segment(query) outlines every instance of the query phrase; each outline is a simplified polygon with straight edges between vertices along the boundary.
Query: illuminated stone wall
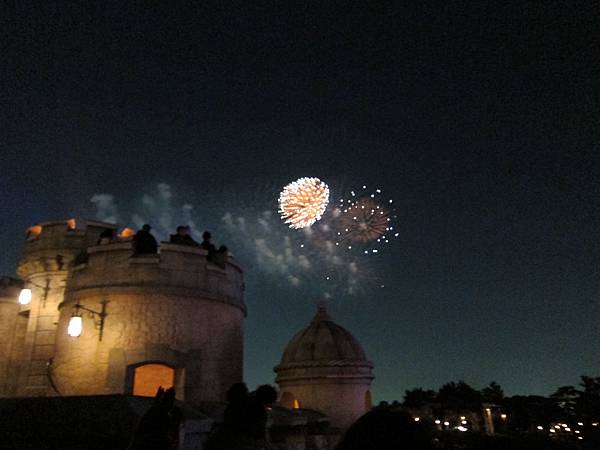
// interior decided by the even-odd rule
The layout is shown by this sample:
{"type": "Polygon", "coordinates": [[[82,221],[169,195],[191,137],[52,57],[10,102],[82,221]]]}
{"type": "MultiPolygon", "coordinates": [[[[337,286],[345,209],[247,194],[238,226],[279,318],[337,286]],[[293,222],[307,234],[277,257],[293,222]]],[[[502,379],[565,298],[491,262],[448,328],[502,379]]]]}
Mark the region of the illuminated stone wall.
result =
{"type": "Polygon", "coordinates": [[[14,356],[10,370],[18,373],[16,394],[23,396],[53,395],[48,376],[48,366],[54,354],[56,329],[58,318],[58,308],[64,297],[64,292],[69,269],[75,257],[97,241],[99,234],[105,229],[114,225],[91,222],[77,225],[73,219],[67,221],[49,222],[34,226],[29,231],[25,241],[22,257],[17,271],[27,287],[32,290],[32,302],[21,309],[21,314],[27,317],[26,329],[22,335],[14,339],[14,347],[20,349],[14,356]]]}
{"type": "Polygon", "coordinates": [[[159,255],[132,256],[131,243],[117,243],[89,248],[89,262],[73,268],[67,283],[65,302],[61,305],[52,376],[61,395],[82,395],[132,392],[135,366],[149,362],[165,364],[175,369],[175,383],[178,397],[193,402],[223,400],[229,386],[243,378],[243,321],[245,314],[242,271],[231,258],[224,268],[207,261],[205,251],[195,248],[162,243],[159,255]],[[74,306],[78,301],[87,308],[100,311],[105,301],[107,314],[100,341],[100,330],[94,326],[96,321],[83,312],[84,329],[80,337],[69,337],[66,332],[74,306]]]}
{"type": "Polygon", "coordinates": [[[330,420],[332,425],[343,429],[347,428],[370,409],[366,404],[365,399],[369,390],[370,380],[366,379],[362,382],[355,383],[345,382],[343,378],[333,376],[331,380],[322,379],[302,380],[297,383],[288,383],[277,381],[282,393],[289,392],[299,403],[300,408],[314,410],[324,413],[330,420]]]}

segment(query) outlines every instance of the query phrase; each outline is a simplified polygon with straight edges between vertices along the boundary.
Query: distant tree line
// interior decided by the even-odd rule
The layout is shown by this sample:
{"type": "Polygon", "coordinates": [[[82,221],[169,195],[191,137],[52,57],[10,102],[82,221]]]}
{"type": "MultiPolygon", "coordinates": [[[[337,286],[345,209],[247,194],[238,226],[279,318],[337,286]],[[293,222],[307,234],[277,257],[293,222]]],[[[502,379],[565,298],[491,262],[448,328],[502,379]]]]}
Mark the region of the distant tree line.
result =
{"type": "Polygon", "coordinates": [[[463,381],[445,383],[438,391],[420,388],[405,391],[404,397],[402,402],[395,401],[391,403],[383,402],[379,406],[403,407],[414,410],[428,406],[435,405],[437,410],[443,412],[466,411],[481,412],[484,404],[496,405],[508,414],[510,428],[516,431],[527,431],[536,426],[546,426],[555,421],[592,423],[600,421],[600,377],[581,376],[581,382],[576,386],[564,386],[557,389],[551,396],[547,397],[533,395],[525,396],[519,395],[510,397],[506,397],[500,385],[493,381],[479,391],[463,381]]]}

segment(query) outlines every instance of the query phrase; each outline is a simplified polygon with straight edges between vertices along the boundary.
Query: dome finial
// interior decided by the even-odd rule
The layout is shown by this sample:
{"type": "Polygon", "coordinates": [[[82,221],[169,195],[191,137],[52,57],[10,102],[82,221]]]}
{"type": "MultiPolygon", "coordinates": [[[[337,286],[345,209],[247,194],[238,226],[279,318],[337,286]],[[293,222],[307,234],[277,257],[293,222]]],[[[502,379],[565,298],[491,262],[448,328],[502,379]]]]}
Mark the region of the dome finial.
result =
{"type": "Polygon", "coordinates": [[[312,321],[315,322],[328,321],[332,321],[332,319],[327,312],[326,306],[326,302],[325,300],[321,300],[318,304],[317,311],[312,321]]]}

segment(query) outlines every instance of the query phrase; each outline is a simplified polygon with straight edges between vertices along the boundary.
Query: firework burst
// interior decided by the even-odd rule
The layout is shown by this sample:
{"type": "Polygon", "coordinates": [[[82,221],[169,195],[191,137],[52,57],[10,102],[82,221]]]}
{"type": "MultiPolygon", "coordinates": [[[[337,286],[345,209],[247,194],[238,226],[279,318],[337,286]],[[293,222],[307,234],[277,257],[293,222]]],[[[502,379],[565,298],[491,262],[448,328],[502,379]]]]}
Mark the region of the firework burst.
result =
{"type": "Polygon", "coordinates": [[[384,236],[389,229],[389,211],[380,206],[374,199],[368,197],[364,198],[360,198],[347,207],[341,210],[337,219],[339,232],[341,239],[364,243],[373,241],[384,236]]]}
{"type": "Polygon", "coordinates": [[[279,212],[283,221],[291,228],[298,229],[308,227],[320,219],[326,208],[329,200],[329,189],[327,185],[317,178],[311,178],[303,177],[285,186],[279,197],[279,212]]]}
{"type": "Polygon", "coordinates": [[[350,191],[350,196],[341,199],[332,212],[331,227],[335,234],[336,245],[350,250],[357,249],[364,253],[378,253],[381,246],[389,242],[392,237],[398,237],[399,233],[394,230],[395,215],[391,199],[384,200],[381,189],[375,189],[371,194],[364,185],[361,192],[350,191]]]}

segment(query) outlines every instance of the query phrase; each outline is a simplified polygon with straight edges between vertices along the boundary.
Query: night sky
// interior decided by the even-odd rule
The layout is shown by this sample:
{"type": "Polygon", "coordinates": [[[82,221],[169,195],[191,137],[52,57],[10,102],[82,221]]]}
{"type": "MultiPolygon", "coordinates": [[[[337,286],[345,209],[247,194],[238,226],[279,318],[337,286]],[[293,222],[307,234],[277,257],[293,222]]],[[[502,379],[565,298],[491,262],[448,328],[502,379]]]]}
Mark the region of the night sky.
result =
{"type": "Polygon", "coordinates": [[[99,3],[97,7],[39,5],[29,8],[22,3],[5,15],[0,85],[0,204],[1,274],[14,274],[26,227],[37,222],[65,218],[118,219],[120,225],[153,224],[161,239],[179,223],[191,223],[197,233],[210,228],[217,244],[225,243],[246,268],[247,302],[245,376],[250,386],[273,382],[275,367],[288,340],[311,319],[318,301],[327,296],[331,315],[358,338],[375,367],[374,401],[401,399],[405,389],[422,386],[436,389],[448,381],[462,379],[480,389],[494,379],[510,394],[549,394],[560,385],[577,383],[579,375],[600,376],[600,147],[600,60],[597,3],[577,3],[561,8],[534,2],[496,8],[477,2],[397,7],[369,2],[369,8],[281,2],[249,7],[246,2],[199,2],[187,8],[99,3]],[[305,254],[311,270],[302,267],[302,232],[287,229],[277,215],[277,195],[284,184],[303,176],[316,176],[330,184],[333,204],[353,189],[381,189],[393,201],[397,236],[377,254],[340,256],[359,260],[355,277],[338,269],[329,281],[322,277],[332,269],[316,248],[305,254]],[[292,259],[282,267],[278,255],[292,259]]]}

